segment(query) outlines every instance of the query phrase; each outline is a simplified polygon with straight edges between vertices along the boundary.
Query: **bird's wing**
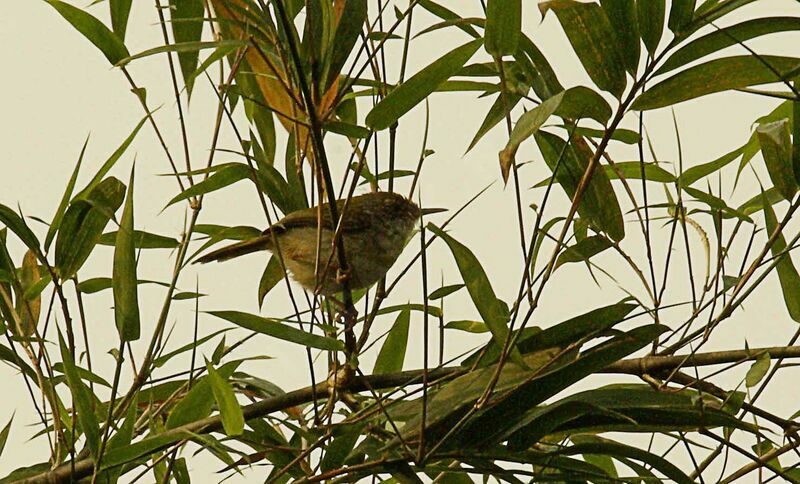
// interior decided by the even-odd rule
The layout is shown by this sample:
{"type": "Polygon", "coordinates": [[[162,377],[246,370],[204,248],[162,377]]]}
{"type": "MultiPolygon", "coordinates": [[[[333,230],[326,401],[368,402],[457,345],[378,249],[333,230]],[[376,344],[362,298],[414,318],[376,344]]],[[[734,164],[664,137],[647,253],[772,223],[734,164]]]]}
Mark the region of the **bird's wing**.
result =
{"type": "MultiPolygon", "coordinates": [[[[290,228],[296,228],[307,227],[316,228],[318,218],[317,207],[312,207],[291,212],[263,233],[266,234],[273,231],[284,231],[290,228]]],[[[362,230],[368,227],[371,218],[364,211],[361,206],[363,202],[362,196],[356,196],[351,199],[344,213],[343,224],[343,229],[345,232],[362,230]]],[[[329,205],[326,203],[322,205],[321,216],[323,229],[334,230],[334,225],[331,220],[329,205]]],[[[344,200],[337,200],[337,208],[340,215],[344,207],[344,200]]]]}

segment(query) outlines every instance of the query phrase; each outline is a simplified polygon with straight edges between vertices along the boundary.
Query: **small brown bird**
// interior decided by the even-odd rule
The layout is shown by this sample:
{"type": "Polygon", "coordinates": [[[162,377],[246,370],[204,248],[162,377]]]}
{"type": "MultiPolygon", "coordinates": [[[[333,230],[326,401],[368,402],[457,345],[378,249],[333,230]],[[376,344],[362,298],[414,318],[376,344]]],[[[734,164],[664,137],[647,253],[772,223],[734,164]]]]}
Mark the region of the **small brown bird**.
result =
{"type": "MultiPolygon", "coordinates": [[[[344,244],[348,268],[346,275],[350,289],[359,289],[368,287],[380,280],[394,263],[410,238],[416,223],[421,215],[443,211],[442,209],[421,209],[413,202],[396,193],[376,192],[352,197],[345,209],[345,200],[337,201],[338,212],[342,218],[341,236],[344,244]]],[[[268,250],[274,253],[279,248],[284,262],[294,279],[307,289],[325,295],[334,294],[343,290],[343,282],[340,278],[338,257],[332,243],[335,227],[332,221],[328,203],[322,205],[322,230],[317,265],[318,207],[293,211],[267,229],[257,238],[240,242],[214,251],[198,259],[200,263],[226,260],[257,251],[268,250]],[[320,275],[318,285],[314,267],[319,267],[320,275]],[[323,277],[322,273],[330,259],[330,265],[323,277]]]]}

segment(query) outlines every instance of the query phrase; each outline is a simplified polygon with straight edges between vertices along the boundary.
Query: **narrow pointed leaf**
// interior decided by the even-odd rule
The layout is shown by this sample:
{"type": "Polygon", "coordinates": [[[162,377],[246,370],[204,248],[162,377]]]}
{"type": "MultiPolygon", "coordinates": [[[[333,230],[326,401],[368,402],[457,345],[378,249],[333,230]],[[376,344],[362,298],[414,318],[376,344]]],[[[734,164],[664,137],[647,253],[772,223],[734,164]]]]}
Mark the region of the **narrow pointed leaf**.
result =
{"type": "Polygon", "coordinates": [[[113,31],[121,41],[124,41],[129,17],[130,12],[133,0],[109,0],[109,6],[110,10],[112,27],[113,31]]]}
{"type": "Polygon", "coordinates": [[[269,260],[260,280],[258,288],[258,297],[259,307],[262,305],[265,297],[280,281],[284,279],[284,271],[280,264],[280,260],[276,255],[272,255],[269,260]]]}
{"type": "Polygon", "coordinates": [[[100,441],[100,430],[97,418],[94,412],[89,389],[85,385],[76,368],[74,359],[60,333],[59,334],[59,341],[64,369],[70,391],[72,392],[74,410],[77,414],[77,419],[80,424],[87,441],[87,446],[94,459],[97,460],[98,456],[100,441]]]}
{"type": "MultiPolygon", "coordinates": [[[[133,230],[133,239],[134,247],[138,249],[176,249],[179,245],[178,239],[148,232],[137,230],[133,230]]],[[[108,246],[115,246],[118,235],[118,231],[113,231],[102,234],[98,244],[108,246]]]]}
{"type": "Polygon", "coordinates": [[[461,68],[473,55],[482,43],[482,39],[476,39],[449,52],[423,69],[392,91],[372,109],[366,118],[366,124],[376,130],[386,129],[393,124],[403,115],[410,110],[438,88],[446,80],[457,73],[461,68]]]}
{"type": "Polygon", "coordinates": [[[758,356],[751,366],[746,375],[745,382],[747,388],[751,388],[757,385],[766,375],[769,370],[771,361],[769,352],[764,352],[758,356]]]}
{"type": "Polygon", "coordinates": [[[771,123],[759,125],[756,130],[757,135],[768,173],[773,184],[785,199],[791,201],[798,189],[794,174],[792,158],[792,143],[788,118],[783,120],[771,123]]]}
{"type": "Polygon", "coordinates": [[[664,27],[666,5],[664,0],[647,0],[643,1],[637,1],[637,15],[640,34],[644,43],[651,56],[655,54],[657,48],[662,36],[664,27]]]}
{"type": "Polygon", "coordinates": [[[566,248],[558,257],[555,267],[557,268],[566,263],[583,262],[587,261],[592,257],[604,251],[613,245],[606,237],[599,235],[595,235],[586,238],[574,245],[566,248]]]}
{"type": "Polygon", "coordinates": [[[117,233],[116,239],[112,273],[115,322],[120,339],[126,342],[138,340],[140,336],[140,317],[139,312],[135,238],[134,227],[134,207],[133,203],[134,189],[134,177],[132,169],[125,203],[119,229],[117,233]]]}
{"type": "Polygon", "coordinates": [[[222,419],[223,428],[228,436],[234,436],[242,434],[244,427],[244,419],[242,410],[237,401],[233,390],[231,386],[214,368],[207,360],[206,365],[208,373],[208,379],[222,419]]]}
{"type": "Polygon", "coordinates": [[[638,68],[639,60],[641,52],[641,43],[639,35],[636,6],[635,0],[601,0],[600,3],[608,18],[613,30],[616,34],[618,45],[618,49],[623,58],[626,69],[630,74],[635,74],[638,68]]]}
{"type": "Polygon", "coordinates": [[[759,59],[749,55],[716,59],[687,69],[650,87],[635,100],[631,107],[635,110],[649,110],[672,105],[709,94],[761,84],[776,82],[782,80],[771,69],[764,65],[763,60],[780,73],[788,73],[800,65],[800,59],[787,57],[763,56],[759,59]]]}
{"type": "Polygon", "coordinates": [[[87,146],[88,146],[88,136],[82,148],[76,165],[68,182],[64,193],[48,229],[45,239],[44,245],[45,251],[48,249],[60,225],[72,195],[87,146]]]}
{"type": "Polygon", "coordinates": [[[494,57],[499,58],[506,55],[512,55],[516,52],[520,35],[522,11],[521,0],[488,0],[486,13],[485,36],[485,47],[487,52],[494,57]]]}
{"type": "MultiPolygon", "coordinates": [[[[204,0],[170,0],[171,25],[175,44],[200,41],[203,27],[204,0]]],[[[193,74],[198,64],[198,51],[190,51],[178,52],[178,59],[188,94],[191,95],[194,79],[193,74]]]]}
{"type": "Polygon", "coordinates": [[[192,197],[204,195],[220,189],[247,178],[251,176],[252,170],[248,165],[237,163],[227,166],[217,171],[206,179],[199,182],[185,190],[171,199],[166,206],[168,207],[180,201],[188,199],[192,197]]]}
{"type": "Polygon", "coordinates": [[[668,24],[669,29],[673,32],[677,34],[683,31],[692,21],[697,0],[673,0],[670,9],[668,24]]]}
{"type": "Polygon", "coordinates": [[[38,239],[25,222],[23,218],[18,215],[14,210],[4,205],[0,204],[0,222],[13,232],[23,243],[27,248],[31,250],[41,259],[42,255],[38,239]]]}
{"type": "Polygon", "coordinates": [[[332,338],[309,333],[305,331],[289,326],[273,319],[264,318],[256,315],[235,311],[211,311],[210,314],[250,330],[271,336],[280,339],[323,350],[334,351],[338,351],[343,349],[342,342],[332,338]]]}
{"type": "Polygon", "coordinates": [[[99,20],[83,10],[61,1],[57,0],[44,0],[57,10],[60,15],[102,52],[112,65],[116,64],[120,60],[128,56],[128,51],[121,39],[110,30],[99,20]]]}
{"type": "Polygon", "coordinates": [[[343,3],[342,12],[336,29],[331,47],[327,78],[324,88],[327,89],[331,84],[340,74],[347,60],[350,56],[363,29],[368,14],[367,0],[345,0],[343,3]]]}

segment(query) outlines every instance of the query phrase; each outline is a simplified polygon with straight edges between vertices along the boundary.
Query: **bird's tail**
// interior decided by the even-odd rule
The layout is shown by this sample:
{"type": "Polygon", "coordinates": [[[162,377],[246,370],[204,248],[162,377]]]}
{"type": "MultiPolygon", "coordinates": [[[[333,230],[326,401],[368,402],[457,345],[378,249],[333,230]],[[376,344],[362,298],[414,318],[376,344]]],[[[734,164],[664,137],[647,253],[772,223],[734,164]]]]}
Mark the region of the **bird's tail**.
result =
{"type": "Polygon", "coordinates": [[[211,252],[197,259],[194,263],[206,263],[214,261],[223,261],[251,253],[268,249],[271,245],[271,235],[268,234],[252,239],[229,245],[211,252]]]}

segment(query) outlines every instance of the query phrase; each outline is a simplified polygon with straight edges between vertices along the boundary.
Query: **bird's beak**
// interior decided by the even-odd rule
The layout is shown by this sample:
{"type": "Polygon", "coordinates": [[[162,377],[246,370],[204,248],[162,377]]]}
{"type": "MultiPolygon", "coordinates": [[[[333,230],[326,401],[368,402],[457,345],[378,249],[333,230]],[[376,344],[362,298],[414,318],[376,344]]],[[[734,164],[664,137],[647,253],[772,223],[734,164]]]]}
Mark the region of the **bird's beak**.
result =
{"type": "Polygon", "coordinates": [[[422,209],[421,210],[421,214],[424,215],[428,215],[436,213],[447,211],[447,209],[445,208],[424,208],[422,209]]]}

